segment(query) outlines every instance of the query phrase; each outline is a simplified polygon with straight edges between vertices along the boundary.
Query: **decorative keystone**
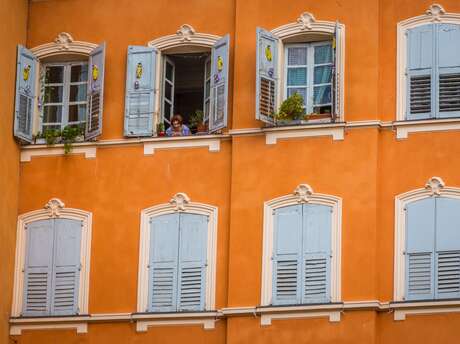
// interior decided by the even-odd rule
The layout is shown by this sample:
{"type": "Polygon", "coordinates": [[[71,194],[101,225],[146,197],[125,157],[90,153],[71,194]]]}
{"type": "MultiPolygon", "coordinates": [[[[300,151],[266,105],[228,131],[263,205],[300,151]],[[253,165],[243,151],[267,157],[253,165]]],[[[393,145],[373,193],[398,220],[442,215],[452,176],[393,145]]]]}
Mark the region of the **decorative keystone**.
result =
{"type": "Polygon", "coordinates": [[[52,198],[45,204],[44,208],[48,210],[49,210],[49,217],[54,218],[59,217],[60,215],[60,211],[65,205],[62,201],[57,198],[52,198]]]}
{"type": "Polygon", "coordinates": [[[443,189],[445,185],[445,184],[443,180],[439,177],[434,176],[429,179],[425,186],[425,189],[429,190],[432,197],[433,196],[437,195],[436,196],[440,195],[442,187],[443,189]]]}
{"type": "Polygon", "coordinates": [[[178,35],[182,37],[182,41],[191,41],[191,36],[195,34],[196,31],[195,30],[191,25],[187,24],[183,24],[183,26],[182,24],[177,32],[176,31],[177,35],[178,35]]]}
{"type": "Polygon", "coordinates": [[[312,23],[316,21],[315,17],[311,13],[307,12],[303,12],[299,17],[297,20],[298,23],[301,24],[301,29],[304,30],[311,30],[312,28],[312,23]]]}
{"type": "Polygon", "coordinates": [[[441,21],[441,16],[445,14],[446,12],[443,7],[439,4],[432,4],[426,12],[426,14],[432,16],[432,21],[441,21]]]}
{"type": "Polygon", "coordinates": [[[173,196],[169,203],[175,207],[175,211],[185,211],[186,207],[186,205],[190,202],[190,198],[184,193],[177,193],[177,194],[173,196]]]}
{"type": "Polygon", "coordinates": [[[311,187],[307,184],[299,184],[294,191],[294,196],[295,194],[298,198],[297,202],[298,201],[300,203],[305,203],[309,201],[309,197],[313,194],[313,191],[311,187]]]}
{"type": "Polygon", "coordinates": [[[58,34],[54,41],[55,43],[59,45],[59,49],[64,50],[68,50],[69,48],[69,44],[73,42],[74,40],[72,36],[68,33],[66,32],[62,32],[58,34]]]}

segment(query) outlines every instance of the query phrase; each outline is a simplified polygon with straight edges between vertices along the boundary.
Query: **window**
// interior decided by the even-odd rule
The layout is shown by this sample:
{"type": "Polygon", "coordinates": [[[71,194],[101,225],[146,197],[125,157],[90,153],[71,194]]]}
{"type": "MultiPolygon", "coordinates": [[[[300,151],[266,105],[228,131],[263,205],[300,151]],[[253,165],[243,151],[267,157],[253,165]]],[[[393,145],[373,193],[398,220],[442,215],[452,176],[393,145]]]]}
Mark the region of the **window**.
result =
{"type": "MultiPolygon", "coordinates": [[[[164,136],[171,124],[171,117],[178,113],[183,119],[183,124],[190,127],[192,134],[214,133],[227,126],[229,51],[229,35],[220,38],[207,34],[195,33],[192,27],[187,26],[186,32],[192,32],[191,36],[184,40],[174,35],[163,37],[149,43],[149,47],[132,46],[128,48],[125,110],[125,136],[164,136]]],[[[182,35],[183,26],[179,31],[178,35],[182,35]]],[[[190,134],[183,132],[180,136],[190,134]]]]}
{"type": "Polygon", "coordinates": [[[407,30],[407,99],[406,120],[433,118],[460,117],[460,25],[447,23],[435,23],[415,27],[407,30]]]}
{"type": "Polygon", "coordinates": [[[340,297],[340,198],[319,194],[314,194],[309,186],[305,184],[300,184],[292,195],[283,196],[265,203],[264,229],[264,245],[262,283],[262,305],[287,305],[338,302],[340,297]]]}
{"type": "Polygon", "coordinates": [[[343,121],[344,45],[344,28],[342,24],[324,21],[317,21],[312,14],[305,12],[298,18],[297,22],[284,25],[271,31],[260,28],[257,29],[257,35],[256,106],[256,118],[270,125],[286,125],[343,121]],[[277,116],[283,101],[295,94],[301,95],[303,104],[303,113],[292,116],[277,116]]]}
{"type": "Polygon", "coordinates": [[[89,267],[90,241],[91,235],[91,214],[77,209],[65,208],[63,203],[57,199],[52,199],[46,204],[44,209],[24,214],[19,217],[16,254],[15,281],[12,316],[16,317],[21,316],[33,317],[38,316],[57,316],[83,314],[88,313],[89,267]]]}
{"type": "Polygon", "coordinates": [[[24,142],[32,143],[37,134],[43,134],[50,130],[62,130],[67,126],[80,127],[84,133],[85,139],[93,139],[102,133],[103,92],[104,74],[105,44],[98,46],[83,42],[74,42],[67,33],[61,33],[54,43],[45,44],[29,50],[21,46],[18,47],[18,56],[14,132],[15,136],[24,142]],[[65,44],[65,49],[61,46],[65,44]]]}

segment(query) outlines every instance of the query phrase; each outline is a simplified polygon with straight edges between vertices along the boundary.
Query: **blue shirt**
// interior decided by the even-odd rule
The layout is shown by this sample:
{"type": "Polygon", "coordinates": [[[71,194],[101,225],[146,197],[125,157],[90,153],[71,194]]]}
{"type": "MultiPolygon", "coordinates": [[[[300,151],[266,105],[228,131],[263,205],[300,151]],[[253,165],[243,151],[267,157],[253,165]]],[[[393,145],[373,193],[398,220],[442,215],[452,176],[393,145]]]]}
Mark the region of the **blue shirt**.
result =
{"type": "Polygon", "coordinates": [[[180,133],[173,130],[172,126],[169,127],[166,131],[166,136],[187,136],[191,135],[191,132],[189,128],[185,125],[181,125],[181,129],[180,133]]]}

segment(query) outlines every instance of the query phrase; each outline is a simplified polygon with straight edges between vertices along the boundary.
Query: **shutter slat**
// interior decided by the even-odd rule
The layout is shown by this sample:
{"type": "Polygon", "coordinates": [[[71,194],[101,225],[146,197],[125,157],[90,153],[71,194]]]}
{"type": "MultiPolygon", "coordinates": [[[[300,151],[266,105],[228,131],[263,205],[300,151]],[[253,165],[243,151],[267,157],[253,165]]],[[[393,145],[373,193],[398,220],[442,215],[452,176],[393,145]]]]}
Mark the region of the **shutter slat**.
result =
{"type": "Polygon", "coordinates": [[[427,113],[431,112],[431,78],[430,74],[425,76],[410,76],[410,112],[413,114],[427,113]]]}
{"type": "Polygon", "coordinates": [[[460,111],[460,72],[455,74],[443,74],[439,76],[439,112],[449,112],[460,111]]]}
{"type": "Polygon", "coordinates": [[[427,294],[432,294],[432,253],[416,253],[408,255],[408,289],[407,294],[414,298],[419,295],[423,296],[427,294]]]}
{"type": "Polygon", "coordinates": [[[449,252],[443,252],[438,253],[437,260],[437,291],[438,297],[443,298],[451,298],[460,296],[460,251],[453,251],[449,252]]]}
{"type": "Polygon", "coordinates": [[[89,59],[88,78],[89,82],[88,93],[88,102],[85,137],[89,139],[99,136],[102,132],[103,99],[105,66],[105,42],[94,49],[90,54],[89,59]]]}

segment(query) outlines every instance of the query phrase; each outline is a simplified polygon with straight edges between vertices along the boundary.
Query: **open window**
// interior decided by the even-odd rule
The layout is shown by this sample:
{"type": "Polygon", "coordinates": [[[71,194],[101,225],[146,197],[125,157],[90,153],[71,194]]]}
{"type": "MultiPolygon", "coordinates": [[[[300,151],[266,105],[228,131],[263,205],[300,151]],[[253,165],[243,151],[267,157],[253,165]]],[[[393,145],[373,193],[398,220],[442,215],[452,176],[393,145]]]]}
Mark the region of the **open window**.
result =
{"type": "MultiPolygon", "coordinates": [[[[206,35],[208,42],[198,44],[194,42],[195,37],[190,38],[190,44],[182,42],[167,44],[163,43],[157,44],[153,43],[148,47],[132,46],[128,47],[126,96],[125,105],[125,136],[178,136],[197,135],[217,132],[227,126],[228,70],[229,55],[228,57],[229,39],[228,35],[220,39],[216,36],[206,35]],[[174,115],[179,115],[182,119],[182,127],[175,130],[170,126],[174,115]]],[[[176,39],[176,35],[172,35],[165,38],[172,40],[176,39]]],[[[201,35],[196,32],[192,35],[201,35]]]]}
{"type": "Polygon", "coordinates": [[[261,28],[257,28],[256,114],[256,118],[270,125],[290,125],[320,122],[334,122],[343,120],[343,46],[344,26],[338,23],[316,21],[310,13],[303,13],[296,23],[285,25],[270,32],[261,28]],[[297,111],[290,111],[293,105],[297,107],[297,111]],[[286,106],[286,100],[291,106],[286,106]]]}
{"type": "Polygon", "coordinates": [[[65,128],[75,128],[74,133],[82,139],[92,139],[100,135],[102,131],[104,68],[105,44],[99,45],[74,43],[70,35],[64,33],[59,36],[61,40],[66,39],[65,43],[56,39],[56,43],[51,43],[29,50],[22,46],[18,46],[18,50],[14,131],[15,136],[24,142],[33,143],[36,139],[44,141],[46,137],[53,137],[58,143],[65,128]],[[62,44],[67,44],[67,49],[59,48],[62,44]],[[74,44],[79,48],[72,49],[74,44]]]}

